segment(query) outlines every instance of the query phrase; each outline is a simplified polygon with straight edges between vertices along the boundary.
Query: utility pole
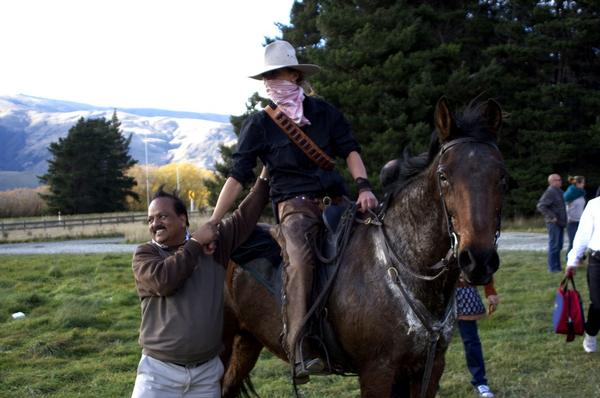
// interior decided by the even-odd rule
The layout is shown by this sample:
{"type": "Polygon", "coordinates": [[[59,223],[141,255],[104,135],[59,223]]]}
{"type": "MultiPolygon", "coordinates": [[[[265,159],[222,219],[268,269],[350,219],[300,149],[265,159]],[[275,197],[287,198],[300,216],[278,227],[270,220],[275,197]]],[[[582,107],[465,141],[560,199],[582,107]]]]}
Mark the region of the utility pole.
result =
{"type": "Polygon", "coordinates": [[[145,157],[145,172],[146,188],[147,208],[149,207],[149,201],[150,203],[149,197],[150,193],[149,192],[149,186],[148,167],[148,158],[147,141],[148,140],[144,139],[145,157]]]}
{"type": "Polygon", "coordinates": [[[180,189],[180,180],[179,173],[178,164],[176,161],[176,188],[179,195],[180,189]]]}

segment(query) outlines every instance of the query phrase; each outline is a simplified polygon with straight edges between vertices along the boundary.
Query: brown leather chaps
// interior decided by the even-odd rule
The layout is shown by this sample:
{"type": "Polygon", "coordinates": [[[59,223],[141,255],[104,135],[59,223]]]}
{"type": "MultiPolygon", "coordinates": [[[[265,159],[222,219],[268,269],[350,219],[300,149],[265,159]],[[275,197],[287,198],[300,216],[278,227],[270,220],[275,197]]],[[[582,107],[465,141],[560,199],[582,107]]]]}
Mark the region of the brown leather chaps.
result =
{"type": "MultiPolygon", "coordinates": [[[[310,295],[313,284],[313,277],[316,264],[311,242],[315,239],[322,224],[321,211],[318,199],[294,198],[279,203],[278,208],[280,223],[279,228],[280,235],[277,239],[282,247],[284,266],[283,287],[284,291],[283,300],[284,341],[290,360],[293,352],[296,362],[299,360],[298,351],[293,349],[300,332],[301,323],[308,310],[310,295]]],[[[303,350],[305,358],[311,354],[303,350]]]]}

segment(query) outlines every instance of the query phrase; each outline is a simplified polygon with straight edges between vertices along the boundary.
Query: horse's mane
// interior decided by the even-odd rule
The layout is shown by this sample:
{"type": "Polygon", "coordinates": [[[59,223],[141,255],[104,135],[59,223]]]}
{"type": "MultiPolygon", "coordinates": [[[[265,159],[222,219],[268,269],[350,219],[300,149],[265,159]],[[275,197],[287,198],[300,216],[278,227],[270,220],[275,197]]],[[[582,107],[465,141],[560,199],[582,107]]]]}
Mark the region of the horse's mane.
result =
{"type": "MultiPolygon", "coordinates": [[[[411,156],[409,148],[405,148],[401,157],[388,162],[382,169],[380,173],[380,181],[386,195],[390,194],[394,195],[399,192],[415,177],[425,170],[434,161],[440,150],[441,146],[438,137],[437,129],[432,134],[428,151],[415,156],[411,156]]],[[[464,137],[471,137],[486,142],[491,142],[496,143],[496,136],[490,129],[484,116],[483,107],[487,104],[473,100],[467,106],[461,113],[452,115],[456,128],[452,130],[451,140],[464,137]]]]}

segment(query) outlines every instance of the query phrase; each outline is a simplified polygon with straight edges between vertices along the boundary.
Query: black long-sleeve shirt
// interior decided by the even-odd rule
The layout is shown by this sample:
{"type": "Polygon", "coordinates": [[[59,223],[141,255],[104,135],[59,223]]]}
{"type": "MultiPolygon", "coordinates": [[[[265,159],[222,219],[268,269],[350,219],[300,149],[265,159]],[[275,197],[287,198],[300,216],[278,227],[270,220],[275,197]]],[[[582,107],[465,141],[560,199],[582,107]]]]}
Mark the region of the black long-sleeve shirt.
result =
{"type": "MultiPolygon", "coordinates": [[[[329,195],[336,196],[343,192],[342,179],[336,171],[327,172],[321,169],[303,153],[271,119],[264,110],[248,117],[242,127],[237,149],[233,156],[234,163],[230,175],[244,185],[254,180],[253,170],[256,165],[256,159],[260,158],[269,170],[272,199],[277,202],[299,195],[307,194],[316,196],[329,195]],[[338,188],[342,192],[334,192],[338,188]]],[[[304,115],[312,124],[300,127],[320,148],[333,158],[338,157],[345,159],[353,151],[360,152],[360,146],[353,136],[349,123],[337,109],[322,99],[306,96],[303,102],[304,115]]]]}

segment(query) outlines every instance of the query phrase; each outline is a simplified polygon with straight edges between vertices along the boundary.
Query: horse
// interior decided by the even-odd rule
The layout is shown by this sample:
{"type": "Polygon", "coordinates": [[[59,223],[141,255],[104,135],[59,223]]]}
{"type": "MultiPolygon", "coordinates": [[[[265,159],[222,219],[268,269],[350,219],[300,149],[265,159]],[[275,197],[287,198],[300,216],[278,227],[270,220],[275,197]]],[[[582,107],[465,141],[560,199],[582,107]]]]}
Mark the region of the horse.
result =
{"type": "MultiPolygon", "coordinates": [[[[493,100],[472,103],[462,112],[456,115],[450,111],[446,99],[442,97],[436,105],[434,116],[435,127],[429,152],[415,157],[406,156],[392,172],[394,179],[389,185],[389,193],[379,216],[356,224],[342,258],[326,304],[327,316],[339,344],[358,378],[362,397],[381,397],[402,394],[412,397],[435,397],[444,367],[444,356],[450,341],[456,317],[454,291],[460,272],[468,283],[482,285],[490,282],[499,265],[497,246],[503,197],[507,176],[503,158],[496,144],[502,121],[502,108],[493,100]]],[[[264,347],[286,362],[287,356],[281,344],[282,323],[279,304],[275,296],[245,270],[231,263],[226,280],[224,350],[222,358],[226,368],[222,383],[222,395],[228,398],[255,392],[248,376],[264,347]]]]}

